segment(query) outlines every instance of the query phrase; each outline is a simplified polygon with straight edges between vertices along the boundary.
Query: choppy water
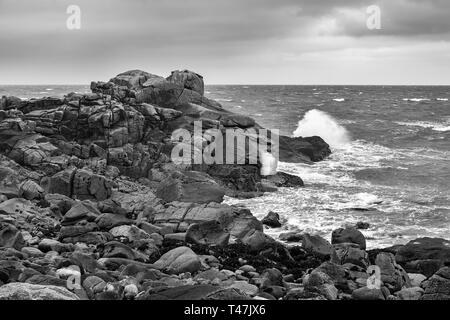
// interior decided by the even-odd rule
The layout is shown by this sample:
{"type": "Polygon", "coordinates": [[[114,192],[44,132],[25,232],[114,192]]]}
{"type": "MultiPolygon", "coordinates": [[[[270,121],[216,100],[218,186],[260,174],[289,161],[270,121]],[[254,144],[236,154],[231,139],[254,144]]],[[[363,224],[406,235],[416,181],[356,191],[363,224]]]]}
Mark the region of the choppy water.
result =
{"type": "MultiPolygon", "coordinates": [[[[257,217],[261,218],[271,210],[278,212],[285,220],[283,228],[278,230],[266,230],[274,236],[282,232],[298,229],[319,234],[329,239],[332,230],[343,225],[364,221],[370,223],[371,228],[362,232],[367,236],[369,247],[378,247],[401,243],[423,236],[435,236],[450,239],[450,101],[450,87],[351,86],[207,86],[206,95],[219,101],[228,109],[254,117],[260,124],[273,129],[278,129],[285,135],[320,135],[331,144],[333,154],[328,160],[312,165],[280,163],[279,170],[302,176],[306,186],[300,189],[283,188],[259,198],[246,200],[227,199],[227,203],[238,203],[248,206],[257,217]]],[[[0,87],[0,95],[10,94],[25,98],[49,96],[60,96],[69,92],[89,92],[89,86],[12,86],[0,87]]]]}
{"type": "Polygon", "coordinates": [[[329,239],[332,230],[343,225],[364,221],[370,223],[371,228],[362,232],[367,236],[369,247],[380,247],[403,243],[421,236],[433,236],[450,238],[450,102],[450,87],[315,86],[215,86],[207,88],[210,96],[221,101],[226,107],[255,117],[260,124],[270,128],[276,128],[286,135],[320,135],[331,144],[333,154],[328,160],[312,165],[280,163],[279,169],[302,177],[306,185],[303,189],[283,189],[256,199],[242,200],[228,199],[229,203],[246,204],[260,219],[271,210],[278,212],[286,221],[282,230],[266,230],[275,236],[279,233],[298,229],[319,234],[329,239]]]}

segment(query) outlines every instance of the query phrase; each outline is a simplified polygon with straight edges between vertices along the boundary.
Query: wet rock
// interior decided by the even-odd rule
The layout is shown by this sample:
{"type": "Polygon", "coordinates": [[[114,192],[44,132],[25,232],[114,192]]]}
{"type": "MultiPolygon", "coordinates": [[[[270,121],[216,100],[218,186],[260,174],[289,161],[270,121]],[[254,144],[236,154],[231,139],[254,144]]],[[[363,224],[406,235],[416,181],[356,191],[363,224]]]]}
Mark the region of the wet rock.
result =
{"type": "Polygon", "coordinates": [[[332,237],[331,244],[352,243],[356,244],[361,248],[359,249],[365,250],[366,248],[366,241],[364,235],[358,230],[354,228],[351,227],[347,228],[341,228],[337,229],[332,232],[332,237]]]}
{"type": "Polygon", "coordinates": [[[370,224],[365,222],[357,222],[355,226],[356,229],[361,230],[369,229],[370,228],[370,224]]]}
{"type": "Polygon", "coordinates": [[[189,227],[186,233],[186,241],[198,244],[205,245],[209,245],[222,246],[227,245],[229,241],[230,235],[227,231],[225,231],[220,222],[216,221],[206,221],[201,223],[193,224],[189,227]]]}
{"type": "Polygon", "coordinates": [[[302,239],[302,246],[304,249],[312,252],[319,255],[329,256],[330,255],[334,252],[334,250],[332,246],[328,241],[317,235],[315,235],[303,234],[302,239]]]}
{"type": "Polygon", "coordinates": [[[309,137],[305,138],[299,137],[295,137],[279,136],[279,152],[280,156],[279,160],[283,162],[301,163],[302,162],[319,161],[323,160],[331,154],[331,151],[329,146],[324,140],[319,137],[309,137]]]}
{"type": "Polygon", "coordinates": [[[281,241],[292,242],[300,242],[303,240],[303,236],[304,234],[299,232],[294,231],[290,232],[282,233],[278,236],[281,241]]]}
{"type": "MultiPolygon", "coordinates": [[[[450,261],[450,241],[438,238],[420,238],[409,242],[404,246],[400,247],[395,256],[397,263],[404,265],[411,262],[417,261],[421,261],[432,260],[439,261],[443,263],[450,261]]],[[[407,272],[416,272],[423,273],[418,268],[415,270],[410,270],[413,268],[407,268],[407,272]]],[[[415,267],[419,267],[418,262],[415,267]]]]}
{"type": "Polygon", "coordinates": [[[78,296],[64,288],[58,286],[44,285],[39,285],[27,283],[10,283],[0,287],[0,300],[79,300],[78,296]]]}
{"type": "Polygon", "coordinates": [[[270,211],[265,217],[261,220],[262,224],[266,225],[273,228],[277,228],[281,227],[280,218],[279,214],[275,212],[270,211]]]}
{"type": "Polygon", "coordinates": [[[186,272],[190,272],[193,273],[199,270],[201,266],[201,262],[199,258],[190,248],[186,247],[179,247],[164,254],[159,260],[154,263],[155,268],[162,270],[166,270],[169,274],[178,274],[186,272]]]}

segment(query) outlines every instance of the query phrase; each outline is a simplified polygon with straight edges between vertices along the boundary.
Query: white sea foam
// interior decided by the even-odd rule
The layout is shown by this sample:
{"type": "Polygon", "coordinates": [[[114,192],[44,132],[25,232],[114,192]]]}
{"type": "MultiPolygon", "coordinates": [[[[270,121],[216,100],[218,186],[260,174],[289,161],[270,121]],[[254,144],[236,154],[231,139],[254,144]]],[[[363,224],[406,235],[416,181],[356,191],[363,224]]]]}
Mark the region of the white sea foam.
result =
{"type": "Polygon", "coordinates": [[[420,102],[425,101],[430,101],[430,99],[426,98],[403,98],[403,101],[420,102]]]}
{"type": "Polygon", "coordinates": [[[333,101],[339,102],[343,102],[346,100],[343,98],[335,98],[337,99],[333,99],[333,101]]]}
{"type": "Polygon", "coordinates": [[[294,132],[294,136],[298,137],[319,136],[327,142],[332,148],[338,148],[349,143],[351,139],[349,134],[345,127],[341,126],[336,119],[325,112],[315,109],[309,111],[304,115],[303,119],[299,121],[297,129],[294,132]]]}
{"type": "Polygon", "coordinates": [[[450,123],[448,122],[444,123],[428,122],[424,121],[404,122],[398,121],[400,122],[394,122],[396,123],[403,126],[419,127],[432,129],[432,130],[440,132],[445,132],[450,131],[450,123]]]}
{"type": "Polygon", "coordinates": [[[446,98],[438,98],[435,100],[440,101],[447,101],[450,99],[446,98]]]}

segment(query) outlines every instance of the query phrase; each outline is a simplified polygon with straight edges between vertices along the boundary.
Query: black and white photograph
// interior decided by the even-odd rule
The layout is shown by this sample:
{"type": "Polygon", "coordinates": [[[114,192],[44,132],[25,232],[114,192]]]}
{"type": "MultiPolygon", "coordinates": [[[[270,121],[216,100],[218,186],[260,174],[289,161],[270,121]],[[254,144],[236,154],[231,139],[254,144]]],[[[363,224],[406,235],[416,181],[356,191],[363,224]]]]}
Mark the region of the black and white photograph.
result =
{"type": "Polygon", "coordinates": [[[297,311],[312,300],[316,308],[328,304],[353,306],[372,299],[381,306],[402,301],[450,300],[450,0],[0,0],[0,300],[127,300],[131,305],[149,299],[145,306],[154,310],[162,307],[180,318],[266,318],[275,316],[283,305],[297,311]]]}

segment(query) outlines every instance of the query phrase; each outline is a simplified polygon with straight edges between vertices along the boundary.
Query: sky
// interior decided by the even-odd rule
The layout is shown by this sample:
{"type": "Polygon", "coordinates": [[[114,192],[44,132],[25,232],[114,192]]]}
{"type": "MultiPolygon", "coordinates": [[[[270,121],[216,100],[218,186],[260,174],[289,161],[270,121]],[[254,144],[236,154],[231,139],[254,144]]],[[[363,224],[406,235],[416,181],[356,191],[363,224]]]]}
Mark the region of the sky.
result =
{"type": "Polygon", "coordinates": [[[92,81],[106,81],[125,70],[138,69],[167,77],[173,69],[190,69],[204,76],[206,84],[250,84],[423,85],[450,85],[450,0],[211,0],[0,0],[0,84],[88,84],[92,81]],[[74,17],[66,10],[71,4],[80,7],[80,29],[68,29],[67,20],[74,17]],[[380,29],[369,29],[366,21],[374,17],[366,8],[375,4],[380,10],[380,29]]]}

